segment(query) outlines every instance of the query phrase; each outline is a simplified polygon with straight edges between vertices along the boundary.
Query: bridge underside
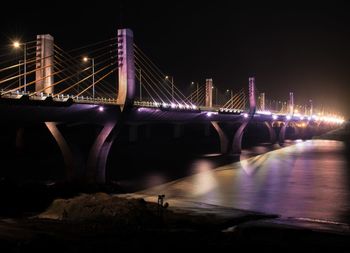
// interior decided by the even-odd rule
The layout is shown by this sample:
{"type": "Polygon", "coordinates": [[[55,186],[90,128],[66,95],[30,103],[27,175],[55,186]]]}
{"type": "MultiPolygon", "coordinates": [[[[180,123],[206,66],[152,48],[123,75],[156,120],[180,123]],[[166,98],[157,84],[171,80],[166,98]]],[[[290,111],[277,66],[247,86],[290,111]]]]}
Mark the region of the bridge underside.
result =
{"type": "MultiPolygon", "coordinates": [[[[25,104],[17,102],[10,104],[1,104],[0,109],[0,115],[3,124],[14,124],[18,127],[18,131],[16,143],[24,143],[21,139],[25,133],[25,127],[32,125],[37,125],[40,123],[45,125],[56,142],[62,154],[66,170],[66,179],[69,181],[84,181],[90,183],[104,183],[105,177],[105,169],[108,155],[112,144],[116,136],[121,119],[121,112],[119,106],[85,104],[55,103],[48,104],[44,102],[33,104],[25,104]],[[90,129],[88,132],[76,130],[78,129],[90,129]],[[85,146],[91,147],[87,151],[85,146]]],[[[37,157],[33,157],[34,160],[42,155],[37,154],[37,157]]]]}
{"type": "MultiPolygon", "coordinates": [[[[3,124],[14,124],[18,128],[16,136],[16,146],[20,147],[24,144],[22,140],[26,133],[26,127],[40,124],[46,128],[62,154],[66,170],[66,178],[71,181],[82,181],[90,183],[104,183],[106,178],[106,166],[108,155],[113,143],[122,127],[128,127],[129,140],[133,142],[137,141],[140,127],[145,129],[144,133],[148,140],[152,140],[152,126],[157,125],[167,124],[173,127],[173,138],[178,139],[183,137],[188,126],[193,125],[200,126],[199,130],[205,139],[211,133],[215,133],[219,144],[217,148],[222,153],[240,153],[244,136],[256,136],[256,129],[264,129],[271,143],[275,143],[278,134],[281,141],[281,132],[284,126],[284,134],[288,136],[301,137],[311,137],[315,132],[317,125],[295,131],[298,126],[285,124],[277,127],[268,117],[262,116],[246,119],[242,115],[226,114],[198,111],[188,111],[184,112],[145,108],[130,108],[122,113],[119,106],[107,105],[66,103],[59,102],[55,103],[42,101],[34,103],[25,101],[18,101],[7,103],[0,99],[0,115],[3,124]]],[[[317,126],[322,130],[327,130],[326,126],[317,126]]],[[[41,154],[34,154],[40,158],[41,154]]],[[[188,136],[185,138],[193,138],[188,136]]]]}

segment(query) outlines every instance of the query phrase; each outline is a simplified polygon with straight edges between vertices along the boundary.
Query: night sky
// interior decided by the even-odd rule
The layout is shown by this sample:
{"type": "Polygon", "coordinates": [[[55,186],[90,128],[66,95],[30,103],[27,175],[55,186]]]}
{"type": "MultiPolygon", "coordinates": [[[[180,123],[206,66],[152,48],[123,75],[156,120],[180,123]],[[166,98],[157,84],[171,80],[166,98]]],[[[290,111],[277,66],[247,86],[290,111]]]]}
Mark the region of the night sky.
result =
{"type": "Polygon", "coordinates": [[[49,33],[55,37],[55,41],[61,48],[70,49],[94,42],[110,38],[116,36],[116,29],[121,26],[133,29],[136,43],[164,72],[174,76],[175,83],[181,87],[189,86],[191,81],[205,82],[205,78],[213,78],[215,85],[222,89],[232,89],[237,90],[247,85],[249,76],[255,75],[258,90],[266,93],[267,99],[276,99],[287,100],[289,91],[293,91],[297,104],[306,104],[311,97],[316,107],[322,104],[328,109],[338,111],[349,118],[350,114],[349,98],[350,91],[350,8],[343,2],[329,4],[316,3],[307,5],[295,2],[286,3],[282,5],[257,5],[250,2],[244,5],[225,1],[211,1],[211,3],[189,3],[185,1],[130,1],[110,3],[99,1],[93,4],[86,3],[83,8],[67,4],[49,4],[54,9],[44,8],[34,8],[33,4],[16,8],[1,17],[1,42],[4,46],[13,38],[20,37],[25,41],[34,40],[36,34],[49,33]],[[46,17],[46,22],[40,21],[46,17]]]}

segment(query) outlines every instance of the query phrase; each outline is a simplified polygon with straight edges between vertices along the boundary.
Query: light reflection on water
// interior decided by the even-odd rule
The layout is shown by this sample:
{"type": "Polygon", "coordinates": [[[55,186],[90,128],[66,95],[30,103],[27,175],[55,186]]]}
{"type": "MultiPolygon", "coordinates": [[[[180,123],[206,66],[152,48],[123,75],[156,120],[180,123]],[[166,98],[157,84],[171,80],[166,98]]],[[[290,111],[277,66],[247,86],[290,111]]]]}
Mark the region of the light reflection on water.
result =
{"type": "Polygon", "coordinates": [[[175,182],[156,187],[145,192],[149,194],[163,193],[169,198],[179,198],[183,197],[194,201],[243,209],[279,214],[285,217],[302,217],[347,222],[350,211],[349,184],[349,167],[344,152],[345,146],[342,142],[318,140],[312,140],[298,143],[288,147],[263,154],[213,170],[210,165],[204,162],[196,164],[194,168],[198,173],[175,182]]]}

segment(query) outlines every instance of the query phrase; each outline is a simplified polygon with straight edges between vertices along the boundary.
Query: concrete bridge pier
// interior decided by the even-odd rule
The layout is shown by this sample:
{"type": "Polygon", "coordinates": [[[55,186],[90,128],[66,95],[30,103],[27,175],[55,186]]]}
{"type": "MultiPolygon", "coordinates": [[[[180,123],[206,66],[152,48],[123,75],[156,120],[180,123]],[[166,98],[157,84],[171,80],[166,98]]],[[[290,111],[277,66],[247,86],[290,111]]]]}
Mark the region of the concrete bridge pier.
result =
{"type": "Polygon", "coordinates": [[[218,134],[220,143],[220,152],[223,154],[227,154],[229,151],[229,141],[227,136],[223,130],[218,123],[219,122],[213,121],[211,123],[218,134]]]}
{"type": "Polygon", "coordinates": [[[271,144],[275,144],[276,142],[276,134],[275,130],[272,125],[272,122],[269,122],[265,121],[264,123],[265,125],[268,129],[269,135],[269,139],[271,144]]]}
{"type": "Polygon", "coordinates": [[[293,126],[294,134],[293,132],[294,138],[299,139],[302,137],[301,130],[297,125],[295,125],[293,126]]]}
{"type": "Polygon", "coordinates": [[[109,152],[112,145],[118,132],[117,123],[116,121],[111,121],[104,124],[101,131],[97,135],[85,160],[79,147],[75,146],[69,138],[64,136],[58,127],[58,122],[45,122],[45,124],[57,143],[61,151],[66,169],[66,177],[68,182],[76,182],[94,184],[101,184],[105,183],[106,169],[106,165],[109,152]]]}
{"type": "Polygon", "coordinates": [[[95,141],[90,150],[87,162],[87,182],[95,184],[102,184],[106,182],[106,167],[108,155],[111,147],[118,133],[117,123],[115,120],[110,122],[106,123],[101,131],[98,135],[95,141]]]}
{"type": "Polygon", "coordinates": [[[250,120],[245,118],[236,131],[234,131],[235,127],[231,127],[225,130],[220,126],[218,122],[214,121],[211,122],[219,137],[220,143],[220,152],[223,154],[240,154],[242,149],[242,141],[244,132],[250,120]]]}
{"type": "Polygon", "coordinates": [[[245,119],[235,133],[234,136],[232,144],[232,153],[235,154],[240,154],[242,150],[242,140],[244,132],[250,120],[248,117],[247,119],[245,119]]]}
{"type": "Polygon", "coordinates": [[[279,145],[283,146],[282,145],[284,144],[286,132],[287,127],[289,123],[289,121],[286,121],[281,127],[279,133],[278,142],[279,140],[279,145]]]}

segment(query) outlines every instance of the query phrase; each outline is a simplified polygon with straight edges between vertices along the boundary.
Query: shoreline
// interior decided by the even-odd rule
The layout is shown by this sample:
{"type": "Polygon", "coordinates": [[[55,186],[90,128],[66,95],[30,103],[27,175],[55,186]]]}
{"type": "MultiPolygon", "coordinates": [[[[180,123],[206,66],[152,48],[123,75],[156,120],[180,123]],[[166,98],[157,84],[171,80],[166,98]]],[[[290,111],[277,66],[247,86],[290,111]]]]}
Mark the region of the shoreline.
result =
{"type": "MultiPolygon", "coordinates": [[[[189,249],[208,248],[217,250],[236,249],[267,249],[272,251],[310,249],[336,251],[348,251],[350,247],[349,239],[350,235],[349,231],[345,232],[310,226],[313,221],[300,221],[293,219],[281,219],[279,216],[211,205],[207,206],[208,210],[217,209],[213,212],[197,212],[190,210],[173,208],[171,205],[165,209],[162,218],[158,217],[156,204],[135,199],[130,200],[125,197],[109,196],[107,200],[101,193],[99,197],[94,196],[96,201],[101,200],[107,201],[114,198],[118,198],[119,204],[123,205],[124,201],[135,204],[135,208],[148,206],[149,210],[144,212],[146,220],[142,221],[138,220],[138,216],[134,209],[129,209],[134,215],[129,216],[129,222],[121,224],[115,221],[116,217],[97,216],[91,218],[76,220],[74,218],[52,219],[34,217],[29,219],[0,219],[0,250],[27,252],[34,250],[49,250],[53,252],[74,252],[81,250],[88,252],[98,252],[102,249],[114,251],[118,249],[127,252],[137,249],[142,250],[163,251],[171,245],[171,249],[189,249]],[[150,210],[155,213],[150,215],[150,210]]],[[[85,204],[85,208],[90,208],[92,203],[90,202],[85,204]]],[[[86,196],[91,200],[93,196],[86,196]]],[[[128,215],[126,212],[119,215],[128,215]]],[[[75,202],[71,198],[70,203],[75,202]]]]}

